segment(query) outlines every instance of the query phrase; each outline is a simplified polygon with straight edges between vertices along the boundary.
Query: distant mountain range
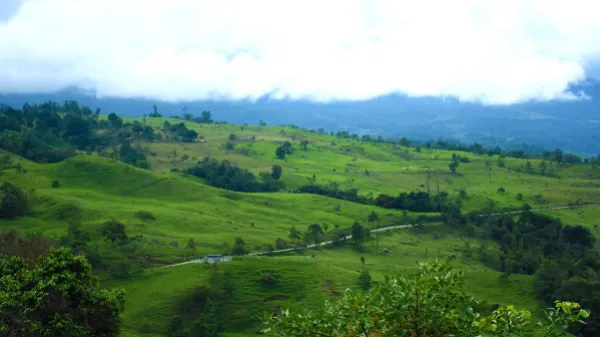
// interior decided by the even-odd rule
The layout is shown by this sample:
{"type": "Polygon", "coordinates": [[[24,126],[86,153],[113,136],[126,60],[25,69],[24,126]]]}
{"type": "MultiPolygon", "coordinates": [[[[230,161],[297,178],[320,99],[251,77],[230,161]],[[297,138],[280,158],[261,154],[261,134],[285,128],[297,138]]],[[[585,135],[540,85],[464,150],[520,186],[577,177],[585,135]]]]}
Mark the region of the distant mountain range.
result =
{"type": "Polygon", "coordinates": [[[381,135],[387,137],[405,136],[410,139],[421,140],[435,140],[440,139],[469,143],[478,142],[488,146],[539,151],[557,148],[583,155],[598,155],[600,151],[600,83],[593,83],[576,89],[585,92],[589,99],[574,101],[557,101],[528,103],[500,106],[488,106],[475,103],[464,103],[453,99],[408,97],[400,95],[389,95],[366,101],[321,103],[305,101],[275,100],[264,98],[257,101],[201,101],[170,103],[145,99],[109,98],[98,98],[94,95],[76,90],[67,90],[53,94],[0,94],[0,103],[20,108],[25,102],[40,103],[50,100],[61,102],[72,99],[92,108],[100,108],[103,113],[115,112],[120,115],[131,116],[142,116],[151,112],[153,104],[158,105],[158,111],[164,116],[181,115],[186,107],[188,113],[199,115],[204,110],[211,111],[214,119],[239,124],[245,123],[257,124],[262,120],[271,125],[292,124],[311,129],[323,128],[328,131],[346,130],[362,134],[381,135]]]}

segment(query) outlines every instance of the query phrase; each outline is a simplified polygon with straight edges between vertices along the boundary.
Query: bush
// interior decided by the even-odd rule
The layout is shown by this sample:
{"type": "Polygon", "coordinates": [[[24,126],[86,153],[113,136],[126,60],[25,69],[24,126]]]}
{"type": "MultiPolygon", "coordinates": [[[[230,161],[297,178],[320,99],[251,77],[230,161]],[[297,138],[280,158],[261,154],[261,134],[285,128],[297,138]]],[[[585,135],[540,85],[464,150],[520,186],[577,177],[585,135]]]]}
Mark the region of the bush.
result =
{"type": "Polygon", "coordinates": [[[58,180],[53,180],[52,183],[51,187],[54,188],[59,188],[59,186],[60,184],[58,180]]]}
{"type": "Polygon", "coordinates": [[[148,211],[140,210],[141,211],[137,211],[134,215],[134,217],[140,220],[145,223],[153,221],[157,220],[156,219],[156,218],[152,213],[148,211]]]}
{"type": "Polygon", "coordinates": [[[8,182],[4,182],[0,187],[0,218],[13,218],[25,215],[29,210],[29,206],[27,198],[24,192],[19,188],[8,182]]]}

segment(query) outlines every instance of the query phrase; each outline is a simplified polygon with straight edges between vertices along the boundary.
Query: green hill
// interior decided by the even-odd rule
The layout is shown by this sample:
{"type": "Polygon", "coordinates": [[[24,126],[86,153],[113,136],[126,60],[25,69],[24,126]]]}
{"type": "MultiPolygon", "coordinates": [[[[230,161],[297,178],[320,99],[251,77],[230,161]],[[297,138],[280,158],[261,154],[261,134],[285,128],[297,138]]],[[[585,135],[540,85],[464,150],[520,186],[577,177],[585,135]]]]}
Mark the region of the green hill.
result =
{"type": "Polygon", "coordinates": [[[178,119],[148,118],[123,121],[153,127],[162,139],[152,141],[132,138],[131,144],[144,153],[149,170],[121,162],[117,151],[108,147],[85,151],[54,163],[38,163],[5,151],[11,162],[1,171],[0,180],[14,184],[26,192],[31,207],[27,215],[11,219],[0,219],[0,228],[27,233],[40,233],[59,242],[74,242],[67,225],[77,223],[90,237],[85,253],[102,279],[102,286],[126,288],[126,310],[123,317],[123,336],[165,336],[173,325],[191,326],[206,305],[205,298],[213,298],[224,336],[251,336],[258,330],[264,313],[276,311],[283,305],[293,309],[317,307],[325,300],[340,296],[346,288],[360,289],[359,275],[365,267],[375,280],[416,268],[415,262],[443,257],[466,272],[467,290],[482,300],[481,310],[489,310],[493,304],[514,304],[534,311],[544,305],[536,299],[532,283],[534,276],[500,272],[498,256],[505,254],[500,247],[514,245],[515,252],[520,242],[507,243],[488,234],[488,227],[475,225],[476,219],[455,223],[448,219],[450,212],[412,212],[401,207],[385,208],[375,205],[380,193],[396,197],[400,192],[448,193],[448,202],[459,202],[463,215],[471,211],[495,213],[520,209],[525,202],[536,208],[573,206],[573,209],[550,209],[541,213],[560,218],[565,225],[583,225],[595,232],[597,228],[600,168],[593,164],[558,163],[536,158],[523,159],[344,138],[288,127],[185,123],[187,129],[196,131],[198,137],[191,142],[182,142],[163,128],[166,122],[173,124],[183,122],[178,119]],[[209,254],[230,253],[236,238],[242,238],[249,252],[263,252],[276,247],[277,238],[286,240],[289,247],[295,246],[289,236],[293,226],[303,235],[310,235],[309,225],[318,224],[323,231],[316,234],[320,240],[335,238],[334,233],[350,234],[355,220],[367,228],[419,223],[419,227],[374,233],[368,241],[358,245],[347,242],[298,253],[237,257],[216,267],[205,264],[187,264],[165,268],[160,267],[209,254]],[[281,182],[286,186],[277,192],[244,193],[209,186],[211,181],[184,173],[206,157],[227,161],[258,176],[262,172],[270,172],[273,164],[283,167],[281,182]],[[293,192],[306,185],[326,186],[337,191],[355,190],[358,195],[374,202],[360,203],[321,195],[293,192]],[[102,237],[102,225],[113,218],[124,224],[129,241],[124,244],[113,244],[102,237]],[[289,141],[293,150],[281,160],[275,150],[289,141]],[[144,221],[135,216],[138,211],[150,212],[156,219],[144,221]],[[458,162],[456,173],[452,173],[449,164],[458,162]]]}

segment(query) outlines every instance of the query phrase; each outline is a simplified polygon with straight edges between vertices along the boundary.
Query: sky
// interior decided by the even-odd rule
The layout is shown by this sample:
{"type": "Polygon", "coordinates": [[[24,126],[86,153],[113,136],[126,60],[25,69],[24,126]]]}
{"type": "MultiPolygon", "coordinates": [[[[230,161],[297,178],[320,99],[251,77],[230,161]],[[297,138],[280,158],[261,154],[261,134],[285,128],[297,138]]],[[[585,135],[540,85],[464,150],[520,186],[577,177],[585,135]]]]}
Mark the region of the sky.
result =
{"type": "Polygon", "coordinates": [[[0,0],[0,93],[54,92],[69,87],[94,90],[98,96],[142,97],[168,101],[207,99],[256,99],[267,95],[274,98],[307,99],[315,101],[362,100],[393,93],[415,96],[454,97],[460,100],[488,104],[509,104],[530,101],[582,99],[584,93],[570,91],[569,86],[588,80],[598,74],[600,62],[600,0],[418,0],[306,0],[300,1],[276,0],[0,0]]]}

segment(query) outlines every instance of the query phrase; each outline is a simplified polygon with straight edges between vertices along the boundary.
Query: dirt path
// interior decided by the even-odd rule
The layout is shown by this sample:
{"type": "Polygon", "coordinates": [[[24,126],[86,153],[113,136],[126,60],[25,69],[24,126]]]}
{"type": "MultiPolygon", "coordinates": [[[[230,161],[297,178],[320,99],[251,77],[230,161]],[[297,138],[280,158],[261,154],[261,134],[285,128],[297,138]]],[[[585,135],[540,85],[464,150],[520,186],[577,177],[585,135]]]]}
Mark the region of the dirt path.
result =
{"type": "MultiPolygon", "coordinates": [[[[548,207],[533,209],[529,210],[534,212],[547,211],[559,210],[574,209],[587,206],[599,206],[600,204],[584,204],[586,205],[548,207]]],[[[275,250],[271,251],[255,252],[244,255],[246,256],[255,256],[288,252],[296,250],[298,248],[289,248],[285,249],[275,250]]],[[[399,225],[382,227],[371,230],[370,232],[377,232],[398,229],[403,229],[411,227],[417,224],[411,225],[399,225]]],[[[189,264],[196,263],[204,263],[206,258],[201,258],[199,259],[194,259],[189,261],[158,267],[159,268],[165,268],[189,264]]],[[[522,210],[515,211],[492,213],[488,216],[519,214],[523,212],[522,210]]],[[[323,246],[334,242],[331,240],[315,244],[307,245],[306,248],[311,248],[323,246]]],[[[349,235],[344,238],[347,239],[351,239],[353,235],[349,235]]],[[[483,214],[479,216],[487,216],[488,214],[483,214]]],[[[230,257],[229,259],[223,262],[231,261],[230,257]]]]}

